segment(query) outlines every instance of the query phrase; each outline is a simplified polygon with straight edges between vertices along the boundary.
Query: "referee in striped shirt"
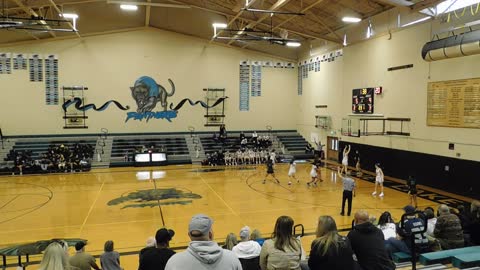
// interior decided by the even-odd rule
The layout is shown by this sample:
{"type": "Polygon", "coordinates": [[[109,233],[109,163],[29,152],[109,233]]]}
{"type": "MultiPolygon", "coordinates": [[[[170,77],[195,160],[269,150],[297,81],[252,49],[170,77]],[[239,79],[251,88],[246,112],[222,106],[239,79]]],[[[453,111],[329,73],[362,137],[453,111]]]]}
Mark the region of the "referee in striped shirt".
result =
{"type": "Polygon", "coordinates": [[[343,192],[342,205],[342,209],[340,215],[344,216],[345,214],[344,210],[345,206],[345,202],[348,201],[348,210],[347,215],[349,216],[351,215],[352,203],[352,199],[355,195],[355,181],[349,176],[349,172],[347,171],[344,177],[342,174],[339,166],[337,171],[338,175],[342,180],[343,184],[343,192]]]}

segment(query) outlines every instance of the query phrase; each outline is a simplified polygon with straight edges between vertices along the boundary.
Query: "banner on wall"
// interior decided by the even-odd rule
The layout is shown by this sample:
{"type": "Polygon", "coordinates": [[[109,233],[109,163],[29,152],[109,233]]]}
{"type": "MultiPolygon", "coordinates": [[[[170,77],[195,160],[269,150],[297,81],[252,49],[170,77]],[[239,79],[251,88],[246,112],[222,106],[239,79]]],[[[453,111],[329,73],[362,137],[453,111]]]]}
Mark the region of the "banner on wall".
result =
{"type": "Polygon", "coordinates": [[[30,81],[33,82],[39,82],[43,81],[43,59],[41,55],[37,54],[33,54],[29,56],[29,69],[30,81]]]}
{"type": "Polygon", "coordinates": [[[249,61],[245,60],[240,62],[239,81],[240,85],[239,86],[239,110],[242,111],[249,111],[249,103],[250,71],[250,65],[249,61]]]}
{"type": "Polygon", "coordinates": [[[9,53],[0,53],[0,74],[11,74],[11,54],[9,53]]]}
{"type": "Polygon", "coordinates": [[[47,105],[58,105],[59,101],[59,97],[58,74],[58,55],[46,55],[45,58],[45,93],[46,97],[45,100],[47,105]]]}
{"type": "Polygon", "coordinates": [[[27,70],[27,57],[25,54],[19,53],[15,53],[13,56],[13,69],[16,70],[27,70]]]}

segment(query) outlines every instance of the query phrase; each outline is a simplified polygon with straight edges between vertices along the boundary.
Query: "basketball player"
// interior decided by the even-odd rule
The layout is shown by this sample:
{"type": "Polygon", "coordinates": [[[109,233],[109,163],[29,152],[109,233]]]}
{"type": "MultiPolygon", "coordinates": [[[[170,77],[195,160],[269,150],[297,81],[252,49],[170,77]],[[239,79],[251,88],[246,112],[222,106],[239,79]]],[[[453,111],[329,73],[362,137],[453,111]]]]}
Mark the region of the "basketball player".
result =
{"type": "Polygon", "coordinates": [[[411,176],[409,176],[407,181],[408,191],[409,189],[408,193],[410,196],[411,203],[410,204],[417,208],[417,196],[416,179],[411,176]]]}
{"type": "Polygon", "coordinates": [[[276,155],[275,150],[274,148],[270,154],[270,161],[271,159],[273,163],[275,166],[276,159],[276,155]]]}
{"type": "Polygon", "coordinates": [[[342,169],[340,173],[344,173],[346,174],[348,166],[348,156],[350,152],[351,147],[352,146],[348,145],[343,149],[343,154],[342,165],[343,165],[341,169],[342,169]]]}
{"type": "Polygon", "coordinates": [[[292,183],[290,179],[291,178],[293,178],[298,181],[296,182],[299,183],[299,179],[296,178],[296,164],[294,160],[293,159],[290,163],[290,165],[288,173],[289,180],[288,185],[291,185],[292,183]]]}
{"type": "MultiPolygon", "coordinates": [[[[319,176],[318,176],[319,174],[318,167],[316,163],[313,163],[312,166],[310,173],[311,179],[311,181],[307,183],[307,186],[317,186],[317,184],[319,176]]],[[[322,181],[323,183],[323,180],[322,181]]]]}
{"type": "Polygon", "coordinates": [[[381,193],[378,195],[381,197],[385,196],[384,195],[384,188],[383,184],[384,180],[384,175],[383,171],[380,167],[380,165],[381,164],[377,163],[375,165],[376,172],[375,185],[375,190],[372,194],[374,197],[377,193],[377,186],[380,185],[381,187],[381,193]]]}
{"type": "Polygon", "coordinates": [[[267,162],[267,171],[264,181],[263,179],[263,184],[267,183],[266,182],[267,177],[270,175],[275,179],[277,184],[281,183],[280,182],[275,176],[274,170],[274,166],[273,161],[269,159],[267,162]]]}

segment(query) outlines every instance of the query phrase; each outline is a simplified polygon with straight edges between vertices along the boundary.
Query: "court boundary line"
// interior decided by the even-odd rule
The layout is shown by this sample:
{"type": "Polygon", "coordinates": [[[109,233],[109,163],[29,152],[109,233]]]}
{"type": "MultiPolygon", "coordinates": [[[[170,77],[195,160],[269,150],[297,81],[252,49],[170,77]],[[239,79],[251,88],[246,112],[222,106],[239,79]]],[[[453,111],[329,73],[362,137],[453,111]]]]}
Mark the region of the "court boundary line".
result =
{"type": "Polygon", "coordinates": [[[81,226],[80,225],[79,236],[80,237],[82,233],[87,221],[90,216],[92,211],[96,204],[100,196],[101,192],[102,191],[106,181],[102,180],[102,184],[98,192],[96,197],[89,210],[81,226]]]}

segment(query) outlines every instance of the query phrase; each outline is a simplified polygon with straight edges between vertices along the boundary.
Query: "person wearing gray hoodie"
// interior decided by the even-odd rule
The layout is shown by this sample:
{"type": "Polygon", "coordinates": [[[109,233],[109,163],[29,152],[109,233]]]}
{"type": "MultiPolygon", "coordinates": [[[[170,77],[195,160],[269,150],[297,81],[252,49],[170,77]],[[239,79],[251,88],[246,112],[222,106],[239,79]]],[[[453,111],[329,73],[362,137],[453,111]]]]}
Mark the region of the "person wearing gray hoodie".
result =
{"type": "Polygon", "coordinates": [[[189,224],[189,236],[192,241],[190,243],[186,251],[175,254],[169,259],[164,270],[209,270],[213,269],[228,270],[242,270],[241,264],[238,258],[232,251],[223,249],[214,241],[212,226],[213,220],[209,217],[203,214],[198,214],[193,216],[189,224]]]}

